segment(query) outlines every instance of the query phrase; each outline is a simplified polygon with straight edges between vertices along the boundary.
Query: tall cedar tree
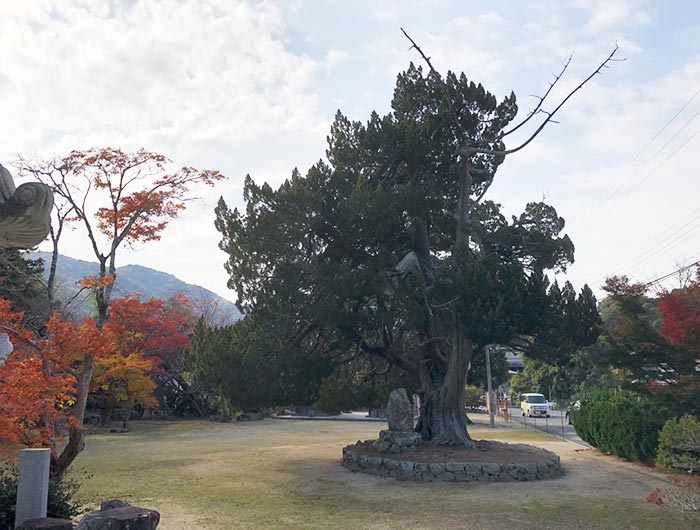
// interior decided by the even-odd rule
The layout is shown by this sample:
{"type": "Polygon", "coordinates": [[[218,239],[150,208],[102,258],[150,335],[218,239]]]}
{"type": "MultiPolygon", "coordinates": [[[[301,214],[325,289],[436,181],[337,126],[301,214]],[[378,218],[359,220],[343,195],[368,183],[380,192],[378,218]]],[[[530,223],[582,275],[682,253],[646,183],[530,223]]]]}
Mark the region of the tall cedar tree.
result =
{"type": "Polygon", "coordinates": [[[563,271],[573,260],[574,248],[555,209],[543,203],[529,203],[521,215],[506,219],[499,204],[484,198],[505,155],[506,128],[518,112],[513,93],[500,102],[481,86],[451,72],[444,79],[433,70],[424,76],[422,69],[412,65],[397,78],[391,113],[382,117],[373,112],[366,124],[351,121],[338,112],[328,138],[327,161],[318,161],[303,177],[297,170],[276,190],[246,178],[244,190],[245,211],[230,210],[222,198],[216,210],[216,225],[223,237],[220,247],[228,254],[229,287],[237,291],[240,309],[262,315],[283,311],[295,320],[288,336],[305,338],[310,348],[320,343],[338,362],[365,355],[414,377],[419,382],[422,404],[418,431],[434,444],[472,446],[466,427],[463,404],[465,381],[470,364],[491,344],[512,343],[541,359],[557,358],[597,339],[599,320],[595,300],[588,286],[577,296],[571,284],[549,286],[545,270],[563,271]]]}
{"type": "MultiPolygon", "coordinates": [[[[184,167],[173,170],[171,161],[162,155],[141,149],[133,153],[128,153],[116,148],[106,147],[72,152],[63,158],[35,161],[19,158],[20,175],[32,177],[48,184],[63,204],[64,221],[75,221],[82,224],[99,265],[98,274],[83,281],[82,286],[93,291],[97,308],[96,326],[101,329],[109,317],[110,302],[116,273],[116,258],[118,249],[125,244],[136,244],[157,241],[165,227],[185,208],[192,186],[211,185],[224,177],[217,171],[184,167]]],[[[83,419],[93,373],[95,357],[87,353],[77,371],[79,376],[75,409],[76,417],[83,419]]],[[[81,426],[72,427],[68,445],[54,464],[54,472],[60,474],[67,468],[84,446],[84,434],[81,426]]]]}

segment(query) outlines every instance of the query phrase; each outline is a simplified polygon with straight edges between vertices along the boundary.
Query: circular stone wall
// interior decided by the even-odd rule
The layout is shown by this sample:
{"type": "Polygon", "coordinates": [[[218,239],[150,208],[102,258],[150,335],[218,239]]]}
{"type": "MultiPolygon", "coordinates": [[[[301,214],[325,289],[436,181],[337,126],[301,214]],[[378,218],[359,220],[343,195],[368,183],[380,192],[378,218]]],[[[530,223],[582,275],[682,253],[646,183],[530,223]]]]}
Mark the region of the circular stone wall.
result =
{"type": "Polygon", "coordinates": [[[387,454],[375,452],[370,442],[359,442],[343,448],[342,465],[352,472],[358,472],[405,480],[429,482],[434,481],[481,482],[530,481],[560,477],[563,472],[559,457],[552,452],[524,444],[504,444],[497,442],[488,442],[488,447],[495,450],[479,448],[473,449],[475,458],[469,460],[455,451],[455,457],[442,462],[422,462],[417,453],[412,451],[398,454],[387,454]],[[511,453],[518,458],[511,458],[509,463],[488,462],[489,452],[502,454],[504,450],[511,453]]]}

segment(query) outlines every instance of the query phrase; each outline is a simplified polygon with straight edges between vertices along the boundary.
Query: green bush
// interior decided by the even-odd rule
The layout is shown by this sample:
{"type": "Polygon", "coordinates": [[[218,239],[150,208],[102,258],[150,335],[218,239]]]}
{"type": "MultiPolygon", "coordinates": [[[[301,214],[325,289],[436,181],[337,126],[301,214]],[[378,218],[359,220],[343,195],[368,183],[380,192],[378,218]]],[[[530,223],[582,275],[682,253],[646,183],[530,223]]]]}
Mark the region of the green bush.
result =
{"type": "Polygon", "coordinates": [[[680,472],[696,474],[700,474],[700,420],[687,415],[679,419],[668,420],[660,432],[656,464],[671,468],[680,472]]]}
{"type": "MultiPolygon", "coordinates": [[[[49,482],[49,488],[47,512],[47,517],[70,519],[80,513],[80,506],[71,500],[79,488],[79,482],[74,479],[61,478],[57,479],[52,478],[49,482]]],[[[0,468],[0,530],[11,530],[14,526],[17,488],[17,470],[10,466],[0,468]]]]}
{"type": "Polygon", "coordinates": [[[484,391],[480,388],[474,385],[467,385],[465,388],[465,406],[469,409],[473,410],[478,408],[483,402],[484,395],[484,391]]]}
{"type": "Polygon", "coordinates": [[[588,399],[582,400],[579,409],[571,409],[571,419],[578,435],[585,441],[604,452],[613,454],[630,460],[645,461],[651,460],[655,455],[660,431],[669,415],[667,411],[647,399],[628,392],[605,391],[593,394],[588,399]]]}

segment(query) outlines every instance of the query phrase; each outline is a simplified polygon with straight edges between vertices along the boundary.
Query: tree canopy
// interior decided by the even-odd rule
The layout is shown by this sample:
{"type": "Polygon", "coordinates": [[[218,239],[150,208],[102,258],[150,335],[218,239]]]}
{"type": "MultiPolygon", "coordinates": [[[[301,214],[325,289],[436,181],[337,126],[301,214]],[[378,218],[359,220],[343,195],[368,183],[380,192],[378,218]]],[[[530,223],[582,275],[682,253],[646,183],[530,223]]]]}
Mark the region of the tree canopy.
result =
{"type": "Polygon", "coordinates": [[[574,244],[562,232],[565,222],[551,205],[532,202],[519,216],[505,217],[499,204],[485,196],[504,157],[506,128],[518,112],[514,93],[499,101],[482,86],[450,71],[444,79],[432,70],[428,75],[413,64],[398,77],[390,114],[381,117],[374,112],[366,123],[351,121],[339,111],[329,133],[327,155],[303,175],[297,170],[276,190],[247,176],[244,189],[245,211],[231,210],[221,198],[216,211],[216,226],[223,236],[221,247],[229,256],[226,266],[241,309],[264,318],[284,311],[291,318],[285,333],[303,347],[320,348],[339,363],[363,356],[374,360],[374,371],[397,369],[418,380],[424,400],[419,431],[435,443],[470,443],[464,425],[462,395],[468,366],[491,343],[512,343],[540,357],[556,357],[597,339],[599,320],[592,291],[585,286],[578,296],[571,285],[551,285],[544,272],[563,271],[573,262],[574,244]]]}

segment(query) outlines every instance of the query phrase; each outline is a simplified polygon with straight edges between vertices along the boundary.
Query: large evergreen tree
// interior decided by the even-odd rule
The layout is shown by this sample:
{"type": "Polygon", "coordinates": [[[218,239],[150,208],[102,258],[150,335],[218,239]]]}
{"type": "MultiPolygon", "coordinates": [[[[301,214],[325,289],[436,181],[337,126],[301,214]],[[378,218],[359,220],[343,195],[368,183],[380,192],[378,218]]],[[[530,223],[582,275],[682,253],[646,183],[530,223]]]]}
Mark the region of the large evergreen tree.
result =
{"type": "Polygon", "coordinates": [[[573,260],[574,248],[555,209],[543,203],[529,203],[521,215],[508,220],[497,203],[484,198],[506,153],[506,128],[518,113],[514,94],[499,102],[481,86],[451,72],[444,79],[431,68],[428,75],[413,65],[398,78],[390,113],[382,118],[374,112],[366,124],[351,121],[338,112],[328,139],[327,161],[318,161],[303,178],[297,170],[276,190],[246,178],[244,193],[246,211],[230,210],[222,199],[216,210],[216,225],[223,237],[221,248],[228,253],[229,286],[238,292],[240,308],[251,313],[270,314],[283,311],[294,323],[287,333],[321,345],[338,361],[363,356],[374,359],[376,365],[397,368],[419,381],[423,402],[418,430],[433,443],[470,445],[463,407],[464,382],[470,365],[489,343],[512,343],[540,358],[555,358],[596,339],[599,321],[594,296],[586,286],[578,297],[570,284],[550,286],[544,271],[564,271],[573,260]]]}

